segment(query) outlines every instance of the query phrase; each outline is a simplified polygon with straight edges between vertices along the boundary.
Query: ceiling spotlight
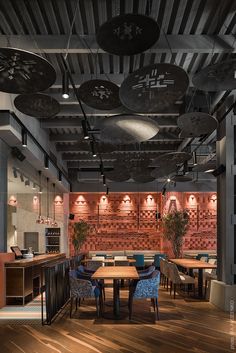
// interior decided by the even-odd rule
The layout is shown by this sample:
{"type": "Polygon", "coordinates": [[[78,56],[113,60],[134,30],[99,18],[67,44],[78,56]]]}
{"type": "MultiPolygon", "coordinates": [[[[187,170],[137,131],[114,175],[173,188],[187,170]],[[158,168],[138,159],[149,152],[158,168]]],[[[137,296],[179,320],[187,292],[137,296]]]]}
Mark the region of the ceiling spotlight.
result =
{"type": "Polygon", "coordinates": [[[44,157],[44,167],[45,169],[49,169],[49,159],[48,155],[45,154],[44,157]]]}
{"type": "Polygon", "coordinates": [[[192,152],[193,165],[196,166],[198,164],[197,161],[197,155],[195,150],[194,152],[192,152]]]}
{"type": "Polygon", "coordinates": [[[58,174],[58,179],[60,183],[62,180],[62,173],[59,169],[58,174]]]}
{"type": "Polygon", "coordinates": [[[103,164],[101,161],[100,166],[100,170],[101,176],[104,176],[104,171],[103,164]]]}
{"type": "Polygon", "coordinates": [[[17,178],[17,171],[14,167],[13,169],[13,174],[14,178],[17,178]]]}
{"type": "Polygon", "coordinates": [[[94,141],[92,140],[91,139],[90,144],[93,157],[96,157],[97,155],[95,150],[94,141]]]}
{"type": "Polygon", "coordinates": [[[21,172],[20,177],[21,182],[24,182],[24,177],[22,173],[21,172]]]}
{"type": "Polygon", "coordinates": [[[36,184],[34,182],[32,188],[34,191],[36,188],[36,184]]]}
{"type": "Polygon", "coordinates": [[[183,167],[183,175],[188,174],[188,161],[185,161],[183,167]]]}
{"type": "Polygon", "coordinates": [[[169,177],[167,180],[168,184],[171,180],[169,177]]]}
{"type": "Polygon", "coordinates": [[[103,186],[106,186],[106,178],[104,174],[103,177],[103,186]]]}
{"type": "Polygon", "coordinates": [[[165,196],[166,192],[166,187],[163,187],[162,192],[162,196],[165,196]]]}
{"type": "Polygon", "coordinates": [[[30,180],[29,179],[25,181],[25,186],[28,187],[30,186],[30,180]]]}
{"type": "Polygon", "coordinates": [[[106,191],[106,195],[109,195],[109,187],[107,187],[106,191]]]}
{"type": "Polygon", "coordinates": [[[21,134],[22,136],[22,147],[27,147],[27,131],[23,129],[22,130],[21,134]]]}
{"type": "Polygon", "coordinates": [[[41,194],[42,194],[42,188],[40,186],[38,193],[41,194]]]}
{"type": "Polygon", "coordinates": [[[85,140],[89,139],[87,124],[87,121],[84,119],[81,121],[82,127],[84,138],[85,140]]]}
{"type": "Polygon", "coordinates": [[[68,72],[66,71],[63,72],[62,81],[62,96],[64,99],[68,99],[69,97],[69,83],[68,72]]]}

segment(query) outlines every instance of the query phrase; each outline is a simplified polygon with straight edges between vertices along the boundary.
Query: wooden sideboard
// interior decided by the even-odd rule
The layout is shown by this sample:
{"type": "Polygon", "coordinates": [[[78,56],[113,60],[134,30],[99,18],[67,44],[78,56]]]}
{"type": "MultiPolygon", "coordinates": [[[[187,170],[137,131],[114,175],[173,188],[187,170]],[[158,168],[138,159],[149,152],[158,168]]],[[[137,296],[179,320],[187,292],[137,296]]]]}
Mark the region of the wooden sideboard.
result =
{"type": "Polygon", "coordinates": [[[25,303],[31,301],[34,297],[40,293],[40,289],[44,284],[44,278],[42,270],[42,267],[51,263],[56,262],[66,257],[64,253],[58,254],[52,254],[38,255],[31,259],[24,259],[16,260],[9,262],[5,262],[6,293],[6,304],[16,304],[25,305],[25,303]]]}

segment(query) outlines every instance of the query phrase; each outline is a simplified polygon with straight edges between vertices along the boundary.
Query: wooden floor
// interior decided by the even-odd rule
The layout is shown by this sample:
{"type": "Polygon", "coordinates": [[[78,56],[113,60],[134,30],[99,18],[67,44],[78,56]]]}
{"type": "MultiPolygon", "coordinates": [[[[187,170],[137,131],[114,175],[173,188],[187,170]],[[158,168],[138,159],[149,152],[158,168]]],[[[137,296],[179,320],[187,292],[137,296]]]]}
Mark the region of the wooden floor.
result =
{"type": "MultiPolygon", "coordinates": [[[[231,339],[235,333],[236,323],[230,322],[229,314],[221,312],[207,302],[201,302],[188,298],[184,299],[179,296],[174,300],[161,288],[159,304],[160,321],[154,324],[154,315],[149,301],[137,300],[134,303],[133,319],[130,323],[127,318],[118,321],[96,318],[94,302],[86,300],[82,303],[82,307],[74,314],[72,319],[69,318],[69,305],[51,326],[41,326],[40,322],[29,324],[10,324],[0,325],[0,353],[6,353],[63,353],[73,352],[80,353],[156,353],[188,353],[193,352],[197,353],[210,352],[215,353],[236,352],[236,336],[234,339],[235,347],[232,346],[231,339]]],[[[112,288],[106,288],[107,299],[112,297],[112,288]]],[[[122,289],[122,297],[127,297],[127,291],[122,289]]],[[[122,307],[123,314],[127,313],[127,307],[122,307]]],[[[106,306],[106,311],[113,309],[106,306]]]]}

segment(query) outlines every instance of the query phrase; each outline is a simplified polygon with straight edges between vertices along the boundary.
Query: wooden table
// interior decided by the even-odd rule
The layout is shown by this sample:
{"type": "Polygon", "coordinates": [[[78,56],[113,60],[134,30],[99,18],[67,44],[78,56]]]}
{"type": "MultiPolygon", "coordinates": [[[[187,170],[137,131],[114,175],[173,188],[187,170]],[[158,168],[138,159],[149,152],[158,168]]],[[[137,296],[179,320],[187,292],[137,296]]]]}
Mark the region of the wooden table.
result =
{"type": "Polygon", "coordinates": [[[204,262],[199,260],[193,259],[179,258],[181,259],[170,259],[169,261],[176,264],[178,266],[180,266],[189,270],[189,274],[192,275],[193,275],[193,269],[198,269],[198,295],[201,299],[203,295],[203,290],[202,292],[203,286],[203,269],[216,269],[217,267],[217,265],[204,262]]]}
{"type": "Polygon", "coordinates": [[[134,263],[137,261],[134,259],[130,259],[122,260],[124,259],[119,260],[111,259],[103,259],[105,260],[98,259],[94,260],[96,259],[88,259],[90,258],[81,260],[81,263],[84,263],[96,261],[101,262],[107,264],[115,264],[115,261],[120,262],[124,261],[125,262],[134,263]]]}
{"type": "Polygon", "coordinates": [[[92,275],[92,279],[112,279],[113,281],[113,312],[115,320],[120,318],[120,305],[119,284],[119,280],[122,279],[139,279],[139,276],[135,266],[115,266],[113,267],[102,267],[98,268],[96,272],[92,275]]]}

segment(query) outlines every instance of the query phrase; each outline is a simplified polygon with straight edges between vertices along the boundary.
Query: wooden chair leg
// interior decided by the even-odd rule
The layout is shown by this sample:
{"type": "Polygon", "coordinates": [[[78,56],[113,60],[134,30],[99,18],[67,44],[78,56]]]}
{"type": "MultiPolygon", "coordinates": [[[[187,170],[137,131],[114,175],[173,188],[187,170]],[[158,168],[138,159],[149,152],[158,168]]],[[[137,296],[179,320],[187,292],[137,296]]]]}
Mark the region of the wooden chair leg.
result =
{"type": "Polygon", "coordinates": [[[100,315],[100,310],[99,299],[97,296],[95,299],[96,303],[97,316],[99,319],[100,315]]]}
{"type": "Polygon", "coordinates": [[[71,297],[70,300],[70,319],[72,317],[72,313],[73,301],[73,297],[71,297]]]}
{"type": "Polygon", "coordinates": [[[129,303],[129,320],[131,320],[132,315],[132,311],[133,307],[132,309],[133,305],[133,298],[134,297],[130,296],[129,303]]]}
{"type": "Polygon", "coordinates": [[[195,283],[193,283],[193,292],[195,298],[195,283]]]}
{"type": "Polygon", "coordinates": [[[78,302],[78,298],[76,296],[75,302],[76,306],[76,310],[77,312],[78,302]]]}
{"type": "Polygon", "coordinates": [[[170,283],[170,297],[172,293],[172,280],[170,283]]]}
{"type": "Polygon", "coordinates": [[[206,298],[207,288],[207,280],[205,280],[205,287],[204,298],[206,298]]]}
{"type": "Polygon", "coordinates": [[[79,308],[81,304],[81,298],[79,298],[78,302],[79,308]]]}
{"type": "Polygon", "coordinates": [[[167,278],[167,290],[168,292],[168,288],[169,280],[167,276],[167,278]]]}
{"type": "Polygon", "coordinates": [[[153,307],[155,313],[155,299],[153,298],[151,298],[151,300],[153,307]]]}

